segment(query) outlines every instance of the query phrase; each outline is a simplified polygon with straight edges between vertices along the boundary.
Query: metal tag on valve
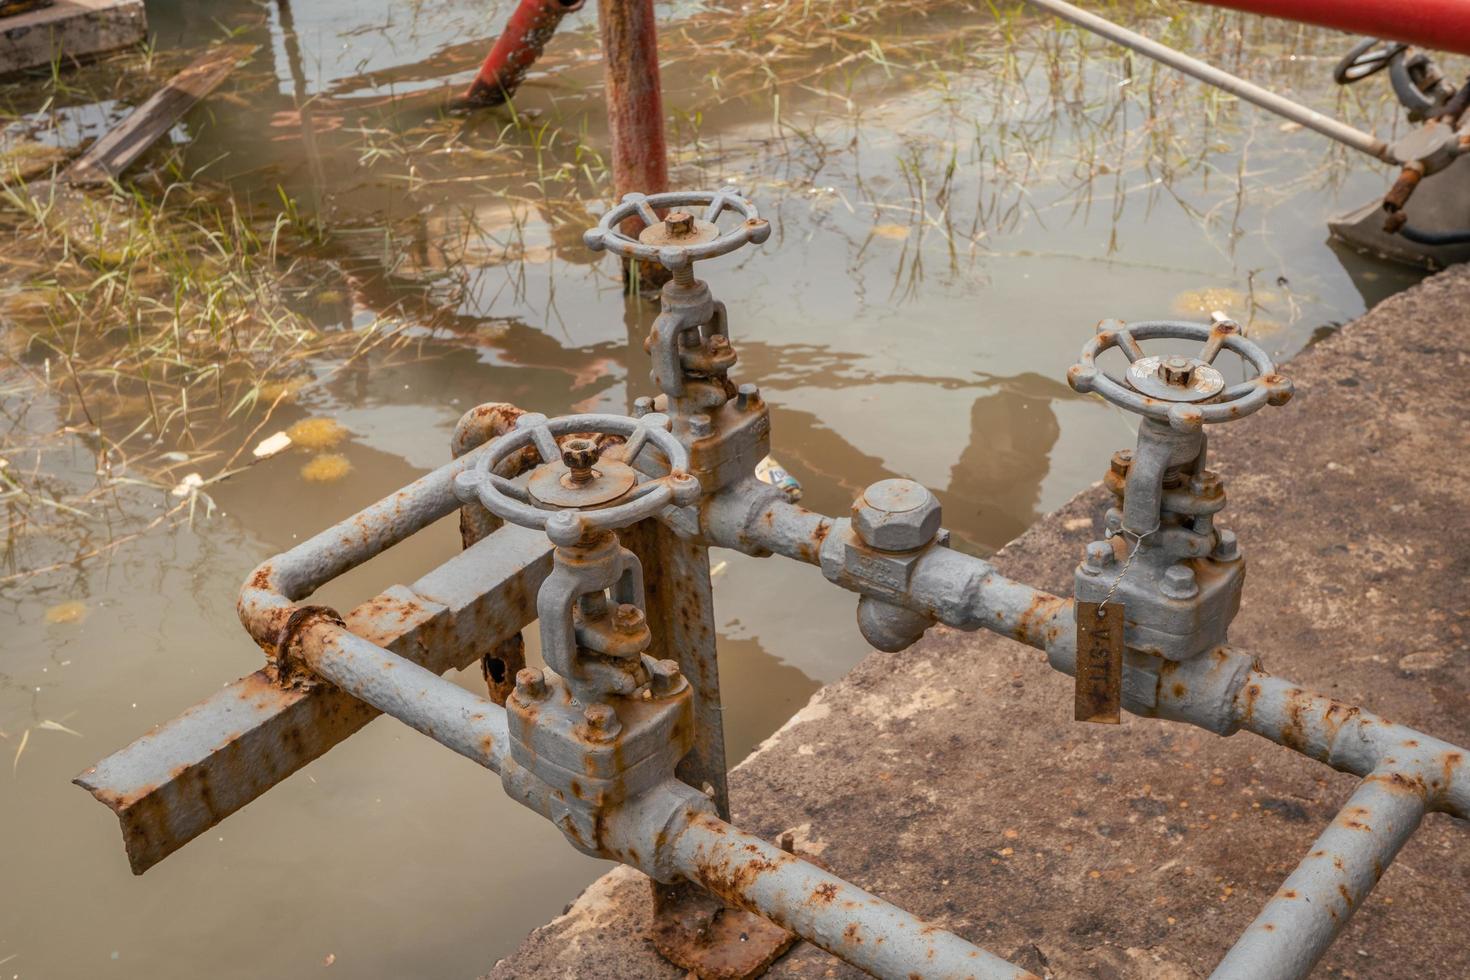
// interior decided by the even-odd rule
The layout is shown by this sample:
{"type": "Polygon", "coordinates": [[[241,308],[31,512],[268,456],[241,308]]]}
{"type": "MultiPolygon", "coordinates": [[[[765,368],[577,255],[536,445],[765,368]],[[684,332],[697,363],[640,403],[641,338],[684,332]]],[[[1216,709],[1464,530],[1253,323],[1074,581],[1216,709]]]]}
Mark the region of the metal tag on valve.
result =
{"type": "Polygon", "coordinates": [[[1103,724],[1119,724],[1120,716],[1124,639],[1124,607],[1116,602],[1101,604],[1079,601],[1076,605],[1076,624],[1075,720],[1103,724]]]}

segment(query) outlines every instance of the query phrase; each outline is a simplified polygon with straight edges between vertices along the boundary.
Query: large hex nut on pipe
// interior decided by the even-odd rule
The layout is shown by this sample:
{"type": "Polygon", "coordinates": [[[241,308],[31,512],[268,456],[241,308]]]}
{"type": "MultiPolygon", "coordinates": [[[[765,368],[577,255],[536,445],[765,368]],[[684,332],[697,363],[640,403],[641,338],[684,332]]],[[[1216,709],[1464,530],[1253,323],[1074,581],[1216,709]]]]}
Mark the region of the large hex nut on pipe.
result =
{"type": "Polygon", "coordinates": [[[584,233],[584,243],[593,251],[606,250],[627,258],[658,262],[674,273],[689,268],[693,261],[724,255],[749,243],[761,244],[771,235],[769,222],[760,218],[753,203],[732,190],[699,192],[671,192],[649,195],[630,193],[604,215],[597,226],[584,233]],[[741,224],[722,234],[716,222],[725,211],[733,211],[742,218],[741,224]],[[636,240],[620,230],[623,223],[636,216],[646,225],[636,240]],[[695,217],[690,208],[703,208],[702,217],[695,217]]]}
{"type": "Polygon", "coordinates": [[[1261,347],[1243,337],[1235,321],[1218,319],[1210,325],[1178,321],[1151,321],[1128,325],[1114,319],[1100,322],[1095,336],[1083,349],[1080,361],[1068,369],[1068,383],[1078,392],[1095,392],[1109,402],[1134,413],[1163,422],[1180,431],[1197,430],[1201,425],[1227,422],[1253,413],[1266,404],[1284,405],[1294,393],[1291,381],[1278,373],[1275,364],[1261,347]],[[1221,350],[1230,350],[1255,372],[1253,377],[1231,386],[1212,364],[1221,350]],[[1196,355],[1147,355],[1139,341],[1169,339],[1197,341],[1204,345],[1196,355]],[[1117,347],[1129,361],[1125,382],[1116,380],[1095,365],[1098,356],[1117,347]]]}
{"type": "Polygon", "coordinates": [[[544,415],[528,413],[518,418],[515,430],[496,439],[479,458],[474,467],[457,474],[454,492],[466,503],[477,502],[502,519],[523,527],[544,530],[555,544],[570,545],[597,531],[618,529],[657,515],[667,507],[692,505],[702,493],[698,480],[688,474],[688,450],[671,434],[669,417],[655,412],[638,418],[606,414],[578,414],[549,419],[544,415]],[[601,453],[570,438],[560,445],[557,436],[620,435],[626,442],[607,451],[630,473],[633,463],[650,444],[668,460],[669,472],[654,479],[632,482],[609,501],[599,499],[593,507],[576,507],[578,481],[590,467],[595,466],[601,453]],[[495,470],[502,461],[526,447],[534,447],[545,467],[554,463],[567,469],[561,482],[566,491],[565,502],[551,503],[534,495],[527,485],[498,475],[495,470]]]}
{"type": "Polygon", "coordinates": [[[887,479],[870,485],[855,501],[852,508],[852,526],[864,543],[878,550],[892,552],[904,552],[922,548],[933,540],[939,530],[942,516],[939,502],[929,490],[915,481],[904,479],[887,479]]]}

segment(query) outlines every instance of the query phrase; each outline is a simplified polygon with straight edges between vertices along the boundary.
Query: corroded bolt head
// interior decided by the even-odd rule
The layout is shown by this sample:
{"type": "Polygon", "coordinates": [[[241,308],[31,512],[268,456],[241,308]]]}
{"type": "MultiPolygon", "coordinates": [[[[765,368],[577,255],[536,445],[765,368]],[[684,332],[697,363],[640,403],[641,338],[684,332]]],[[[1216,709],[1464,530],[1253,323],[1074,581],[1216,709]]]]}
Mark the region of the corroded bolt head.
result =
{"type": "Polygon", "coordinates": [[[1131,466],[1133,455],[1131,450],[1125,449],[1117,451],[1113,454],[1110,465],[1113,473],[1121,477],[1126,477],[1131,466]]]}
{"type": "Polygon", "coordinates": [[[667,659],[651,661],[649,673],[650,677],[650,689],[655,696],[664,696],[674,691],[680,685],[680,669],[677,662],[667,659]]]}
{"type": "Polygon", "coordinates": [[[907,551],[921,548],[930,542],[939,530],[942,517],[939,501],[928,489],[913,481],[905,479],[891,479],[878,482],[868,487],[852,506],[852,526],[861,540],[871,547],[883,551],[907,551]]]}
{"type": "Polygon", "coordinates": [[[1194,572],[1189,566],[1181,564],[1173,564],[1164,572],[1162,590],[1166,596],[1178,599],[1185,599],[1193,597],[1198,591],[1194,572]]]}
{"type": "Polygon", "coordinates": [[[702,414],[697,414],[690,417],[689,422],[690,433],[696,438],[703,438],[709,436],[712,431],[712,420],[708,415],[702,414]]]}
{"type": "Polygon", "coordinates": [[[584,719],[588,733],[594,738],[613,737],[621,727],[618,717],[613,709],[605,704],[598,703],[590,705],[584,710],[584,719]]]}
{"type": "Polygon", "coordinates": [[[1239,549],[1237,535],[1230,529],[1219,529],[1217,536],[1217,541],[1214,551],[1214,557],[1219,560],[1230,561],[1239,557],[1239,549]]]}
{"type": "Polygon", "coordinates": [[[1157,373],[1159,378],[1171,386],[1183,387],[1189,385],[1193,378],[1195,363],[1190,357],[1178,355],[1173,355],[1163,358],[1160,362],[1157,373]]]}
{"type": "Polygon", "coordinates": [[[600,457],[600,449],[596,440],[585,438],[571,438],[564,441],[561,445],[562,460],[569,470],[568,479],[572,484],[584,484],[592,480],[594,476],[593,468],[600,457]]]}
{"type": "Polygon", "coordinates": [[[731,347],[727,334],[715,334],[708,338],[707,345],[711,354],[722,353],[731,347]]]}
{"type": "Polygon", "coordinates": [[[1093,541],[1087,545],[1085,555],[1085,567],[1092,572],[1099,572],[1115,563],[1116,557],[1113,547],[1108,541],[1093,541]]]}
{"type": "Polygon", "coordinates": [[[686,211],[672,211],[664,219],[666,232],[672,237],[683,237],[691,234],[694,230],[694,216],[686,211]]]}
{"type": "Polygon", "coordinates": [[[759,390],[757,385],[746,383],[738,386],[736,400],[738,409],[745,410],[749,407],[754,405],[758,406],[760,402],[759,390]]]}
{"type": "Polygon", "coordinates": [[[626,634],[635,634],[643,628],[645,623],[645,615],[641,609],[634,605],[625,603],[617,605],[612,614],[612,621],[615,628],[620,632],[626,634]]]}
{"type": "Polygon", "coordinates": [[[1204,470],[1191,477],[1191,489],[1195,494],[1206,497],[1216,496],[1223,490],[1223,482],[1217,473],[1208,470],[1204,470]]]}
{"type": "Polygon", "coordinates": [[[543,670],[527,667],[518,671],[516,675],[515,696],[520,700],[526,702],[538,700],[544,697],[546,693],[546,688],[543,670]]]}

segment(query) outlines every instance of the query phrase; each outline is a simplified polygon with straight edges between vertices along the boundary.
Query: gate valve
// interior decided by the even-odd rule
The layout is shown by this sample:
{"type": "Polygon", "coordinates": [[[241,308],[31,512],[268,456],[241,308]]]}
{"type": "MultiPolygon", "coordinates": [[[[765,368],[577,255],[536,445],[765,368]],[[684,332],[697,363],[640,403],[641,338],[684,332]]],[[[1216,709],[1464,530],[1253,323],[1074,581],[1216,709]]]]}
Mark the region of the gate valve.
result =
{"type": "Polygon", "coordinates": [[[568,415],[549,420],[544,415],[529,413],[518,418],[515,430],[495,440],[473,467],[456,477],[456,493],[465,503],[479,503],[500,518],[523,527],[545,530],[555,545],[572,546],[600,532],[621,528],[658,514],[668,506],[685,506],[700,498],[700,483],[687,474],[688,452],[670,433],[668,417],[654,412],[637,419],[609,414],[568,415]],[[499,464],[524,448],[533,446],[543,461],[522,483],[498,475],[495,471],[499,464]],[[650,444],[668,460],[668,473],[641,482],[634,464],[650,444]],[[611,446],[589,436],[617,436],[626,439],[621,445],[611,446]]]}
{"type": "Polygon", "coordinates": [[[1110,403],[1144,417],[1164,422],[1180,432],[1196,430],[1203,424],[1226,422],[1252,414],[1265,404],[1284,405],[1294,392],[1290,381],[1277,373],[1274,363],[1262,348],[1240,335],[1238,324],[1226,318],[1207,325],[1176,321],[1147,321],[1129,326],[1113,319],[1100,322],[1096,336],[1083,348],[1080,361],[1068,370],[1068,384],[1079,393],[1095,392],[1110,403]],[[1216,357],[1226,348],[1255,370],[1255,377],[1227,387],[1223,374],[1212,365],[1216,357]],[[1156,339],[1194,340],[1204,344],[1197,355],[1147,355],[1138,342],[1156,339]],[[1125,382],[1119,382],[1096,366],[1096,357],[1117,347],[1129,361],[1125,382]]]}
{"type": "Polygon", "coordinates": [[[1205,468],[1208,445],[1203,426],[1243,418],[1267,404],[1284,405],[1294,391],[1263,349],[1240,335],[1238,324],[1219,316],[1210,325],[1159,320],[1131,325],[1104,320],[1067,377],[1075,391],[1097,393],[1108,402],[1143,417],[1135,448],[1114,454],[1105,482],[1119,502],[1107,515],[1108,540],[1092,542],[1074,575],[1076,599],[1102,607],[1114,602],[1124,607],[1123,641],[1127,648],[1175,661],[1190,659],[1224,644],[1228,627],[1239,606],[1245,568],[1234,533],[1216,526],[1216,517],[1226,504],[1223,480],[1205,468]],[[1256,375],[1232,386],[1213,364],[1220,351],[1229,349],[1256,375]],[[1194,355],[1145,353],[1140,341],[1167,340],[1199,341],[1203,347],[1194,355]],[[1098,356],[1116,347],[1129,362],[1124,380],[1115,380],[1096,365],[1098,356]]]}
{"type": "Polygon", "coordinates": [[[759,217],[754,204],[733,191],[720,190],[711,192],[669,192],[650,195],[631,193],[625,195],[621,203],[607,212],[597,226],[584,234],[584,243],[593,251],[606,250],[626,258],[657,262],[675,274],[677,281],[687,285],[692,279],[692,261],[724,255],[749,243],[762,244],[770,235],[769,222],[759,217]],[[716,222],[726,210],[736,212],[742,219],[741,225],[722,233],[716,222]],[[622,224],[635,216],[646,225],[635,240],[621,230],[622,224]],[[702,216],[697,218],[691,208],[703,208],[702,216]]]}

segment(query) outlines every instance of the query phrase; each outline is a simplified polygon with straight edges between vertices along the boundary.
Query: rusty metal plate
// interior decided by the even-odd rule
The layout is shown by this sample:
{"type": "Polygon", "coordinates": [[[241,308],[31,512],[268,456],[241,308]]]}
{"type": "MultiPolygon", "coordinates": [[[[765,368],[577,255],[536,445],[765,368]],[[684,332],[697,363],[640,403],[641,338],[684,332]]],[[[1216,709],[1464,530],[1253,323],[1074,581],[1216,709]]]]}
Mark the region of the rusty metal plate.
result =
{"type": "Polygon", "coordinates": [[[1124,607],[1116,602],[1103,605],[1079,601],[1076,606],[1077,640],[1074,719],[1078,721],[1118,725],[1120,717],[1123,664],[1124,607]]]}

